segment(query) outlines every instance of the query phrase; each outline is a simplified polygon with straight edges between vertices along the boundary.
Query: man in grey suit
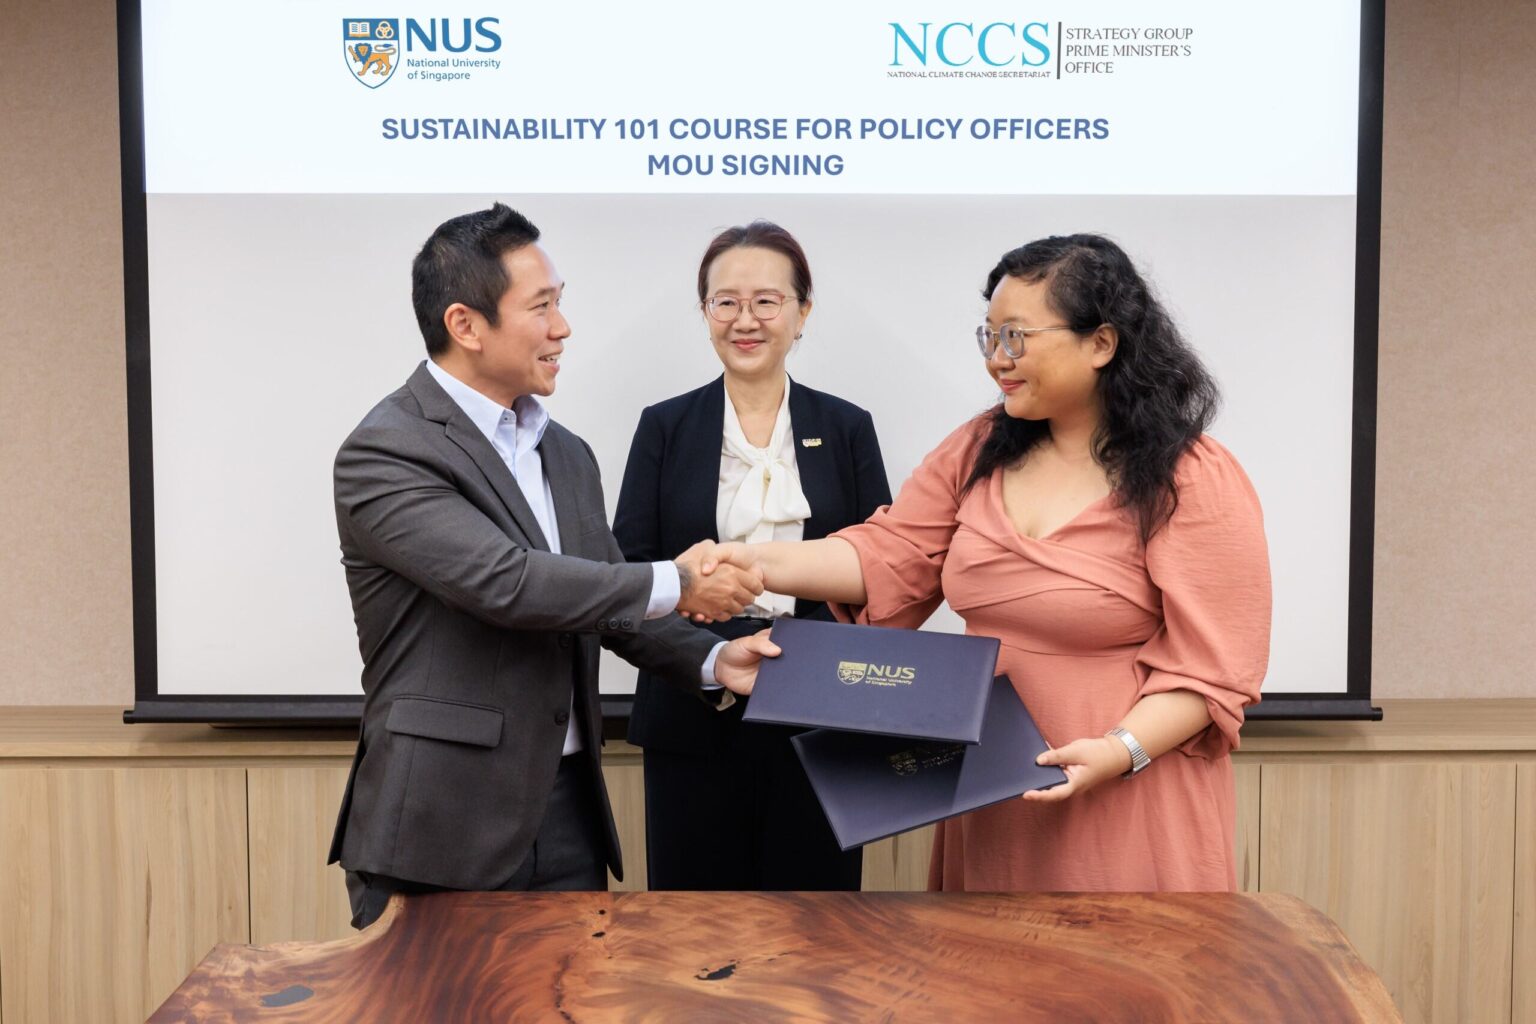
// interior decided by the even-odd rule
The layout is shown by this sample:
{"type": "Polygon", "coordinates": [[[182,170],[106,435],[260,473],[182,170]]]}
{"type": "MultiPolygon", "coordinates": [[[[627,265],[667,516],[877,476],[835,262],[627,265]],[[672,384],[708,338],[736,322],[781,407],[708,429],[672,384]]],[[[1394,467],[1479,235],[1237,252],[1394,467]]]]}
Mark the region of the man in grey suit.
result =
{"type": "Polygon", "coordinates": [[[627,564],[609,529],[596,461],[586,443],[550,419],[538,398],[553,393],[569,325],[559,310],[563,285],[531,222],[499,203],[440,225],[413,262],[413,303],[429,356],[401,388],[378,404],[343,443],[335,462],[335,503],[341,547],[363,661],[364,706],[361,733],[330,854],[346,868],[356,927],[378,918],[393,891],[604,888],[606,868],[622,878],[620,851],[599,763],[601,717],[597,681],[599,644],[719,706],[751,690],[760,657],[778,652],[764,634],[723,644],[679,619],[678,612],[720,619],[739,613],[762,588],[757,576],[726,565],[706,574],[695,551],[674,562],[627,564]]]}

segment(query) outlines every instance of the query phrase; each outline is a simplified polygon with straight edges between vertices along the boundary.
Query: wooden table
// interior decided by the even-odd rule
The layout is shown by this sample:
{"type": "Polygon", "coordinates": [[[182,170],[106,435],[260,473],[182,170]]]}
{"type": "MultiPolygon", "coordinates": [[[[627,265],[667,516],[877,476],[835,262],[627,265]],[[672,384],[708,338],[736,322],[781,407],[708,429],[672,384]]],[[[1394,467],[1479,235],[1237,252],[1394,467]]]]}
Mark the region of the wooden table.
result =
{"type": "Polygon", "coordinates": [[[372,928],[339,942],[216,947],[151,1018],[150,1022],[333,1022],[436,1021],[698,1022],[1031,1021],[1400,1021],[1386,990],[1331,921],[1295,898],[1279,895],[1198,894],[584,893],[456,893],[395,899],[372,928]]]}

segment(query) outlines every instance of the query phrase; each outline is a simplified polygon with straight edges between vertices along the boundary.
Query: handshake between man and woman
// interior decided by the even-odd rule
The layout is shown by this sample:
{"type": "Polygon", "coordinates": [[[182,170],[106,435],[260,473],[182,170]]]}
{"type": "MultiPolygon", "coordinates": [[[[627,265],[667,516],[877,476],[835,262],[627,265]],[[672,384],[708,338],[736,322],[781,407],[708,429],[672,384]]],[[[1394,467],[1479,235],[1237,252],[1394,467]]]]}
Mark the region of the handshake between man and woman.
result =
{"type": "Polygon", "coordinates": [[[749,545],[738,543],[722,544],[708,539],[693,545],[674,560],[678,568],[681,592],[677,613],[696,622],[722,622],[742,614],[765,589],[763,566],[749,545]]]}
{"type": "Polygon", "coordinates": [[[722,622],[739,615],[766,590],[807,600],[859,605],[867,600],[861,566],[854,546],[836,537],[810,541],[755,543],[699,541],[676,558],[683,595],[676,606],[679,614],[696,622],[722,622]]]}

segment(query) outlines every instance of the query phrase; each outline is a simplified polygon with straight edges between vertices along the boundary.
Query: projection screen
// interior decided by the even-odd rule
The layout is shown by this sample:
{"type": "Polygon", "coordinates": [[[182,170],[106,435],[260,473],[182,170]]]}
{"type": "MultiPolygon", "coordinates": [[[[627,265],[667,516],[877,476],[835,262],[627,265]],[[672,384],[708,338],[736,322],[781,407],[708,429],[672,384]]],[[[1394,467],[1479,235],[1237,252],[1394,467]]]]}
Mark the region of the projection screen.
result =
{"type": "MultiPolygon", "coordinates": [[[[331,492],[331,460],[347,432],[425,356],[410,304],[409,261],[439,221],[502,200],[530,216],[567,285],[564,309],[573,326],[551,412],[596,450],[611,512],[640,410],[719,375],[693,287],[699,256],[717,230],[763,217],[787,226],[805,245],[816,279],[815,309],[789,373],[872,411],[893,489],[948,432],[998,399],[973,343],[986,273],[1003,251],[1042,235],[1087,231],[1113,236],[1136,260],[1220,382],[1224,407],[1211,432],[1244,464],[1262,499],[1274,574],[1273,652],[1259,716],[1369,716],[1383,4],[1298,0],[1279,31],[1272,9],[1216,2],[1106,3],[832,4],[785,0],[766,9],[708,3],[425,6],[368,14],[330,2],[239,3],[144,0],[119,5],[137,703],[128,720],[349,721],[358,715],[360,658],[338,551],[331,492]]],[[[622,714],[635,671],[605,654],[602,681],[606,709],[622,714]]],[[[958,618],[942,608],[926,628],[958,630],[958,618]]]]}

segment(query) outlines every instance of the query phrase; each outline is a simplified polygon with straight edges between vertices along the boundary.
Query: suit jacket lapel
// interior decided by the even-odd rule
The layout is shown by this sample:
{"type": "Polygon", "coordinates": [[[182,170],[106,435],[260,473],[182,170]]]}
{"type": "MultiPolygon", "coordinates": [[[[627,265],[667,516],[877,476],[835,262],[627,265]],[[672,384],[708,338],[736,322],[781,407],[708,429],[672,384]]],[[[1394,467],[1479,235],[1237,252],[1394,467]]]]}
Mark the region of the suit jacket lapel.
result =
{"type": "Polygon", "coordinates": [[[837,508],[836,493],[838,486],[835,463],[830,446],[823,443],[824,427],[818,408],[807,389],[794,384],[791,377],[790,384],[789,407],[796,454],[796,463],[802,489],[813,512],[804,525],[804,540],[824,538],[828,531],[824,517],[829,509],[837,508]],[[808,440],[816,442],[809,447],[804,443],[808,440]]]}
{"type": "Polygon", "coordinates": [[[725,390],[723,375],[702,390],[699,401],[693,404],[679,424],[674,440],[676,448],[676,475],[663,480],[674,489],[663,497],[664,504],[676,513],[676,519],[665,528],[674,531],[674,546],[681,544],[677,552],[702,539],[719,540],[717,515],[718,487],[724,419],[725,390]]]}
{"type": "Polygon", "coordinates": [[[575,548],[580,539],[578,532],[578,495],[577,482],[581,473],[581,463],[587,462],[585,453],[576,451],[564,432],[552,422],[546,429],[539,448],[545,474],[548,481],[553,502],[562,551],[569,554],[578,554],[575,548]]]}
{"type": "Polygon", "coordinates": [[[527,501],[517,483],[496,451],[447,393],[437,383],[422,364],[407,382],[429,420],[443,424],[446,436],[464,451],[482,473],[532,547],[546,551],[550,548],[527,501]]]}

